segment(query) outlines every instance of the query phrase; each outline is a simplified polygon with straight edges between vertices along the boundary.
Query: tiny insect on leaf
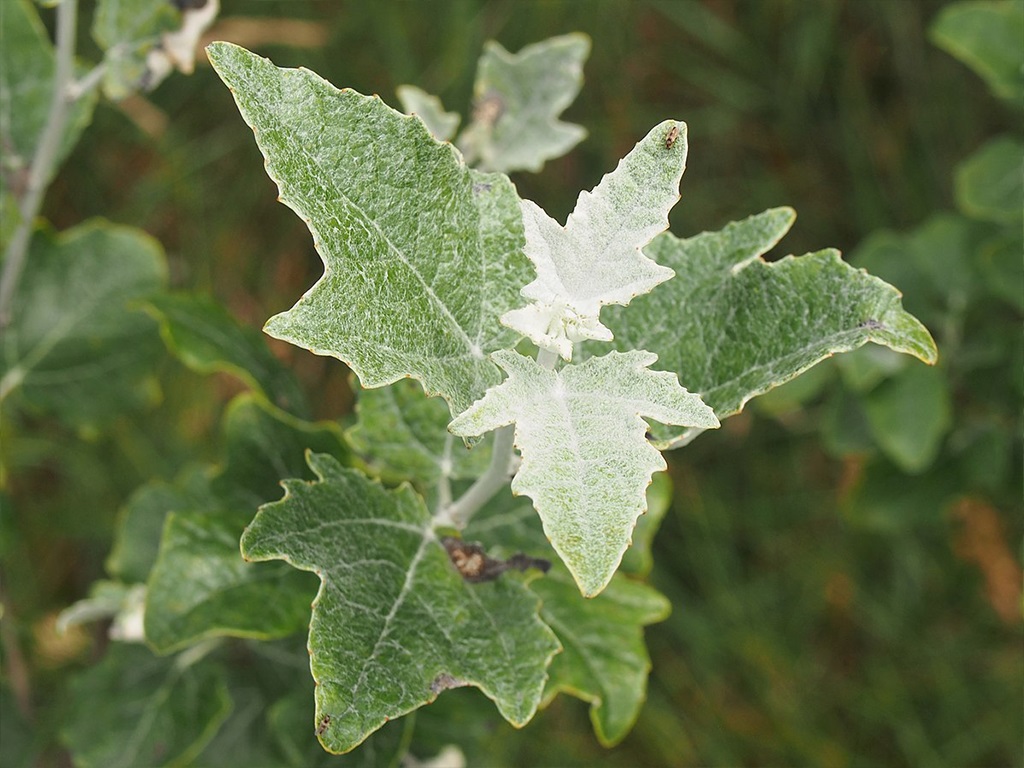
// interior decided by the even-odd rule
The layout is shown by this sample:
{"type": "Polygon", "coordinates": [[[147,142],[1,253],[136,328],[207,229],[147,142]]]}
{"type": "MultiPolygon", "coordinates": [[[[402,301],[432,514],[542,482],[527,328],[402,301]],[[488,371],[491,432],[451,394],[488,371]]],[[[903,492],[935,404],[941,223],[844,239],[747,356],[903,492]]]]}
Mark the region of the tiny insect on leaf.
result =
{"type": "Polygon", "coordinates": [[[316,730],[316,734],[318,737],[323,735],[329,727],[331,721],[331,717],[329,714],[325,714],[320,721],[316,730]]]}

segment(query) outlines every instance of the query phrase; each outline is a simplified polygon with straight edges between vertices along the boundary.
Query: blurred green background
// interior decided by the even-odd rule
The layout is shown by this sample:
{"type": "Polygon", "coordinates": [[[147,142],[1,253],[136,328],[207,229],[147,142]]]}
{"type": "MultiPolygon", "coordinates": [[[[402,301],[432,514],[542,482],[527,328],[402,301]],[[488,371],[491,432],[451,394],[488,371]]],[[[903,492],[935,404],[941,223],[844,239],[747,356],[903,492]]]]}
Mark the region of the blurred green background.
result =
{"type": "MultiPolygon", "coordinates": [[[[672,116],[689,124],[690,155],[671,231],[685,237],[774,206],[792,205],[800,216],[777,256],[831,246],[895,284],[936,337],[942,359],[935,375],[859,353],[842,367],[829,363],[669,457],[677,497],[656,541],[654,584],[672,600],[674,614],[647,632],[654,664],[647,705],[632,735],[615,750],[603,750],[590,733],[585,704],[561,697],[521,733],[499,723],[481,732],[444,720],[443,701],[474,694],[452,691],[419,718],[437,726],[421,753],[461,739],[471,765],[731,766],[736,765],[1020,765],[1024,718],[1021,600],[1022,483],[1021,414],[1022,391],[1020,222],[1010,220],[1010,267],[993,280],[967,246],[958,251],[922,226],[939,211],[957,218],[956,166],[997,134],[1021,135],[1022,104],[998,100],[972,71],[932,43],[927,29],[945,3],[937,0],[530,0],[373,3],[299,0],[226,0],[212,35],[396,104],[395,86],[411,82],[439,95],[448,109],[467,114],[477,56],[485,39],[496,39],[509,49],[577,29],[594,40],[583,92],[564,117],[590,131],[582,146],[537,174],[513,176],[520,192],[563,221],[580,189],[590,189],[653,124],[672,116]]],[[[61,229],[95,215],[144,228],[168,249],[173,286],[213,296],[252,327],[291,305],[322,269],[304,224],[279,203],[248,128],[216,75],[202,61],[192,77],[173,76],[151,94],[102,107],[50,190],[43,213],[61,229]]],[[[18,414],[19,444],[3,447],[6,471],[2,524],[8,628],[19,649],[44,712],[59,713],[66,678],[102,653],[98,635],[55,636],[53,618],[101,576],[117,509],[137,486],[218,454],[216,423],[238,385],[228,378],[202,379],[169,359],[163,364],[159,405],[100,434],[69,435],[58,424],[18,414]]],[[[309,387],[319,418],[346,418],[352,402],[341,363],[275,344],[309,387]]],[[[971,219],[965,244],[988,242],[1008,225],[971,219]]],[[[82,30],[83,55],[95,45],[82,30]]],[[[4,708],[5,731],[17,714],[4,708]]]]}

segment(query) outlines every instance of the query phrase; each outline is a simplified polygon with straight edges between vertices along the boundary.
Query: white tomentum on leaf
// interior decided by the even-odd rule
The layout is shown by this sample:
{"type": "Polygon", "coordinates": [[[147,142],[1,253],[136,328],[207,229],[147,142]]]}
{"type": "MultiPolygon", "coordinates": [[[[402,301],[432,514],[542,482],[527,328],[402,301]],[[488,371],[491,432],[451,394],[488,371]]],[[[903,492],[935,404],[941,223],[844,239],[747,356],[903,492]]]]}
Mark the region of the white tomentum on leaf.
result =
{"type": "Polygon", "coordinates": [[[696,395],[681,388],[675,374],[648,370],[658,357],[649,351],[614,352],[554,371],[509,349],[492,353],[492,358],[509,376],[448,426],[455,435],[476,436],[515,422],[515,444],[522,454],[522,461],[511,485],[513,493],[531,496],[548,537],[586,597],[600,593],[612,577],[626,549],[637,518],[646,511],[645,492],[654,472],[667,468],[661,454],[647,441],[645,416],[663,423],[711,428],[720,425],[712,410],[696,395]]]}
{"type": "Polygon", "coordinates": [[[563,228],[532,201],[521,201],[526,239],[525,252],[537,269],[537,278],[521,290],[521,295],[535,303],[506,312],[500,322],[528,337],[540,347],[557,353],[565,360],[571,359],[573,343],[587,339],[610,341],[613,333],[599,322],[600,307],[611,304],[624,305],[675,275],[673,271],[646,258],[640,250],[668,226],[668,213],[679,198],[678,186],[685,166],[687,148],[685,124],[669,120],[655,127],[592,192],[583,191],[563,228]]]}

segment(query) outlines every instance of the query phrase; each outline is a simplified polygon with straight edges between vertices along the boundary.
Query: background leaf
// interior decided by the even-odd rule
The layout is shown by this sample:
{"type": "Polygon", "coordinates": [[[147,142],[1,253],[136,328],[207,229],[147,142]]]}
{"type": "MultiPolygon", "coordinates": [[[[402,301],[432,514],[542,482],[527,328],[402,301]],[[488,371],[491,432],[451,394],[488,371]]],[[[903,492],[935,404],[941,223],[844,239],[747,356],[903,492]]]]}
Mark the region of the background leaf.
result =
{"type": "Polygon", "coordinates": [[[221,668],[207,658],[191,663],[184,657],[155,658],[144,646],[114,643],[102,661],[76,678],[71,687],[70,716],[61,729],[62,739],[74,756],[75,764],[87,768],[129,768],[189,764],[212,737],[232,708],[221,668]]]}
{"type": "Polygon", "coordinates": [[[464,581],[431,529],[430,518],[422,502],[408,486],[392,492],[323,455],[310,455],[309,463],[320,479],[317,483],[287,482],[284,500],[263,507],[242,538],[243,553],[252,560],[284,559],[301,570],[315,571],[321,580],[310,627],[311,670],[316,681],[316,722],[324,726],[318,738],[330,752],[348,752],[386,722],[432,701],[445,688],[472,684],[487,693],[507,720],[520,725],[530,720],[540,699],[546,669],[559,644],[536,616],[537,603],[521,583],[508,574],[491,583],[471,584],[464,581]]]}
{"type": "Polygon", "coordinates": [[[471,174],[450,146],[438,144],[419,121],[388,108],[379,99],[336,88],[306,70],[284,70],[236,46],[218,43],[208,49],[212,61],[234,96],[267,159],[267,171],[280,187],[282,200],[307,221],[325,264],[324,276],[292,309],[269,320],[267,333],[348,362],[366,387],[383,386],[407,375],[420,379],[429,394],[442,394],[457,414],[500,378],[485,354],[511,345],[515,337],[496,320],[515,303],[529,266],[521,254],[521,225],[514,188],[504,176],[471,174]]]}
{"type": "Polygon", "coordinates": [[[864,407],[868,422],[875,440],[885,453],[906,472],[916,473],[929,466],[938,454],[942,440],[952,424],[952,404],[947,382],[941,371],[920,366],[911,366],[876,388],[864,398],[864,407]]]}
{"type": "Polygon", "coordinates": [[[958,207],[966,214],[974,218],[991,221],[1013,223],[1024,217],[1024,142],[1005,136],[990,141],[958,166],[956,173],[956,191],[958,207]]]}
{"type": "Polygon", "coordinates": [[[1015,0],[974,0],[952,3],[943,8],[931,25],[929,34],[933,42],[966,64],[985,80],[993,94],[1007,100],[1019,102],[1024,96],[1024,50],[1019,43],[1024,36],[1024,6],[1015,0]]]}
{"type": "Polygon", "coordinates": [[[293,372],[271,353],[262,334],[242,325],[222,306],[211,300],[185,294],[166,294],[149,299],[146,305],[161,323],[161,332],[168,346],[177,357],[191,369],[207,374],[217,371],[226,371],[241,379],[250,387],[261,393],[275,406],[301,417],[309,416],[309,406],[293,372]]]}
{"type": "Polygon", "coordinates": [[[93,220],[58,235],[39,230],[33,238],[27,260],[12,307],[12,318],[0,341],[0,399],[16,393],[30,407],[55,414],[72,425],[95,425],[154,400],[153,365],[162,354],[154,323],[132,305],[162,289],[166,277],[163,253],[158,243],[139,230],[93,220]]]}
{"type": "Polygon", "coordinates": [[[540,171],[546,161],[561,156],[585,138],[586,130],[578,125],[562,122],[557,118],[575,99],[582,85],[582,67],[590,49],[590,39],[577,33],[555,37],[526,46],[516,54],[511,54],[495,41],[488,41],[478,63],[475,85],[473,119],[456,141],[468,161],[487,171],[513,172],[517,170],[540,171]]]}
{"type": "Polygon", "coordinates": [[[119,100],[148,85],[149,72],[146,59],[149,51],[160,44],[162,34],[181,26],[182,16],[176,4],[165,0],[99,0],[93,20],[92,35],[104,52],[104,72],[103,87],[105,95],[112,100],[119,100]]]}
{"type": "Polygon", "coordinates": [[[405,113],[418,116],[424,123],[431,134],[439,141],[447,141],[453,137],[460,121],[460,117],[457,113],[446,112],[439,98],[413,85],[401,85],[395,91],[405,113]]]}
{"type": "Polygon", "coordinates": [[[489,444],[478,444],[471,450],[447,431],[450,415],[444,403],[438,399],[425,397],[419,384],[409,381],[400,381],[387,387],[359,391],[356,408],[357,422],[346,434],[352,449],[364,457],[372,471],[389,482],[410,481],[423,490],[434,488],[443,474],[454,480],[471,480],[480,476],[487,468],[491,456],[489,444]]]}
{"type": "Polygon", "coordinates": [[[306,450],[330,451],[341,458],[347,454],[335,425],[303,423],[271,409],[249,395],[235,399],[225,419],[227,465],[208,483],[207,497],[193,506],[169,509],[161,538],[158,557],[149,576],[145,620],[146,639],[156,650],[166,653],[208,637],[229,636],[267,639],[299,632],[309,623],[309,594],[314,588],[308,577],[282,564],[246,563],[239,552],[240,535],[260,504],[281,496],[279,481],[308,475],[303,457],[306,450]]]}

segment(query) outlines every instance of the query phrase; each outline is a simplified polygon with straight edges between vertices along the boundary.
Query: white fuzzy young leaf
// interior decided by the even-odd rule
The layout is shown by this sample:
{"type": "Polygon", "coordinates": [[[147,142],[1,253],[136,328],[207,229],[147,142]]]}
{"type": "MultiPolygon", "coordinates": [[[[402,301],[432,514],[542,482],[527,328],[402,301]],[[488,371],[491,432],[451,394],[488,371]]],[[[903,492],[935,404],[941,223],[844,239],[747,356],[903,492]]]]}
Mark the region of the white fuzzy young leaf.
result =
{"type": "Polygon", "coordinates": [[[613,335],[599,320],[600,307],[611,304],[624,305],[675,275],[673,271],[644,256],[641,249],[668,226],[668,213],[679,198],[679,184],[685,165],[687,149],[685,124],[670,120],[657,125],[592,192],[581,192],[575,208],[563,228],[532,201],[521,201],[526,238],[526,253],[537,269],[537,278],[520,292],[535,303],[503,314],[501,322],[528,337],[540,347],[556,352],[566,360],[571,359],[573,342],[589,339],[610,341],[613,335]]]}
{"type": "Polygon", "coordinates": [[[711,428],[719,425],[714,413],[699,397],[682,388],[674,374],[647,370],[658,357],[646,351],[614,352],[555,372],[509,349],[492,353],[492,357],[510,376],[452,422],[448,429],[461,436],[477,436],[515,421],[515,444],[524,459],[511,485],[513,492],[531,497],[544,525],[544,531],[574,577],[582,593],[590,598],[602,591],[612,577],[628,544],[637,518],[646,510],[645,492],[653,474],[667,467],[659,452],[647,441],[645,417],[670,424],[711,428]]]}

